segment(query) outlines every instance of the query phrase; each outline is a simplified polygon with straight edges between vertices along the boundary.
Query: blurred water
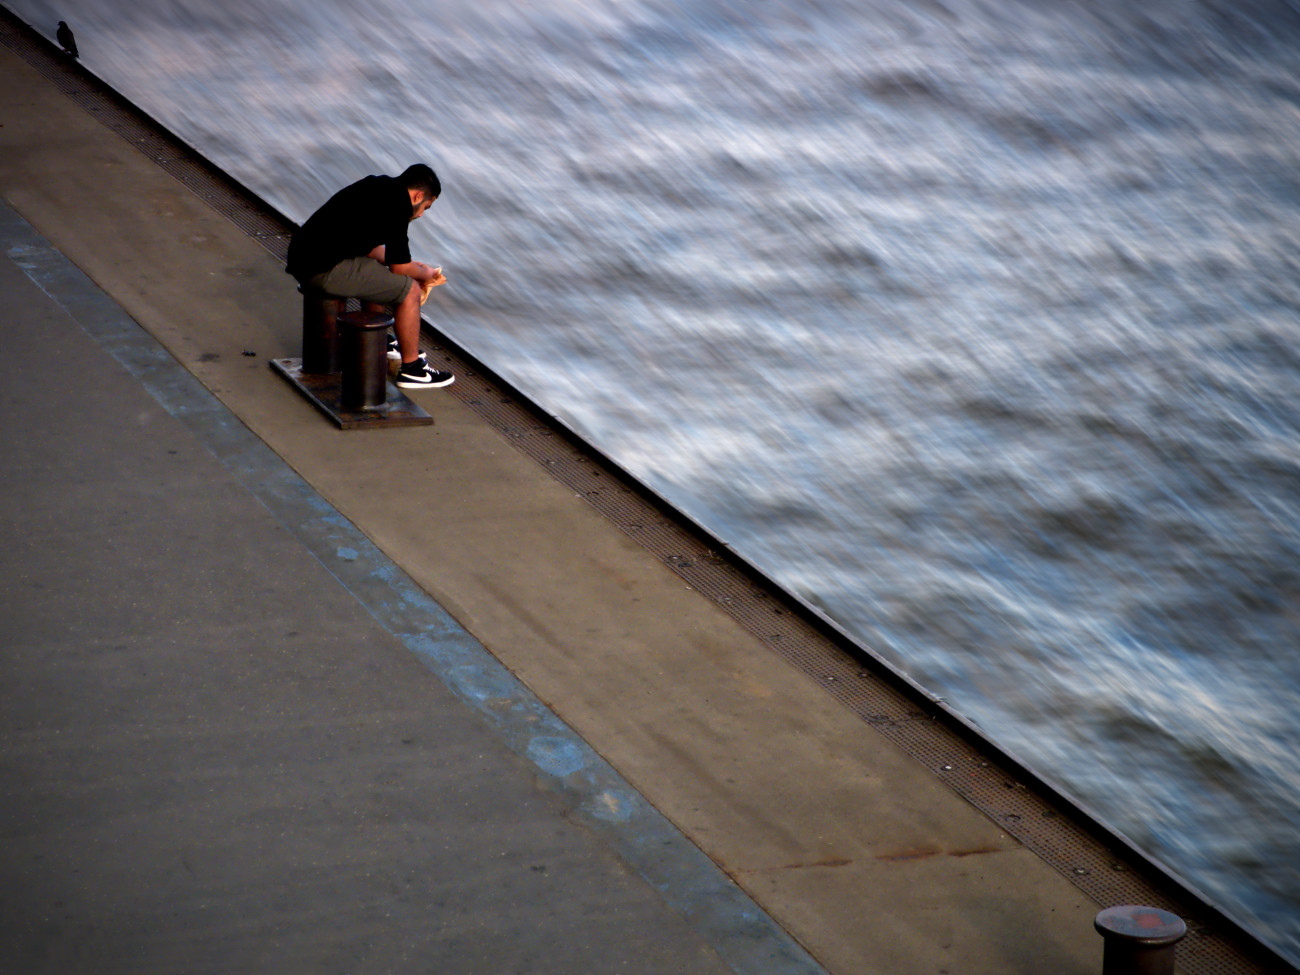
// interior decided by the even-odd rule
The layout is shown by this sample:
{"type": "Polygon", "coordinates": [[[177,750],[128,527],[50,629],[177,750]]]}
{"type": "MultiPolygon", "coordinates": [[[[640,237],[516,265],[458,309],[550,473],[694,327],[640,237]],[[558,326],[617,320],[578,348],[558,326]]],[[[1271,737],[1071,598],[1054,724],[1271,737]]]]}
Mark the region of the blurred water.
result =
{"type": "Polygon", "coordinates": [[[20,16],[50,33],[61,18],[77,29],[82,61],[285,212],[301,220],[331,191],[359,177],[427,159],[444,178],[444,198],[416,228],[417,253],[446,266],[451,282],[428,308],[442,326],[656,488],[1108,818],[1134,840],[1300,957],[1300,930],[1300,304],[1300,14],[1291,0],[1018,3],[1014,0],[372,0],[363,12],[340,0],[65,0],[5,0],[20,16]]]}

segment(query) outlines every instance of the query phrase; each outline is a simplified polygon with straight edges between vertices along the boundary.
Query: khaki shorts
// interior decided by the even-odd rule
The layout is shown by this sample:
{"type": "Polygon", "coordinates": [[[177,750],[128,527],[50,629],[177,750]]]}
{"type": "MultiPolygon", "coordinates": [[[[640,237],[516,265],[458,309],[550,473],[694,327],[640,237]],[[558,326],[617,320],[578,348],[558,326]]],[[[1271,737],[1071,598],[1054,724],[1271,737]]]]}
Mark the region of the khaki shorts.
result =
{"type": "Polygon", "coordinates": [[[397,305],[404,299],[413,283],[413,278],[392,272],[385,266],[372,258],[365,256],[345,259],[326,272],[309,277],[304,283],[327,294],[339,297],[353,297],[383,305],[397,305]]]}

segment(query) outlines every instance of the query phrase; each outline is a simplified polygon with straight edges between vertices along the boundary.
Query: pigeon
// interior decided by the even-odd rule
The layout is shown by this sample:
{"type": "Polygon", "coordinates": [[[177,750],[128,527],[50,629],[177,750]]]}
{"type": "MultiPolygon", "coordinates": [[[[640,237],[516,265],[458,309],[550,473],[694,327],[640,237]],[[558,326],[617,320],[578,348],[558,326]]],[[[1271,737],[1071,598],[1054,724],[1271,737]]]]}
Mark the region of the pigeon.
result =
{"type": "Polygon", "coordinates": [[[74,58],[78,58],[78,52],[75,39],[71,30],[64,21],[59,21],[56,33],[56,39],[65,54],[67,54],[74,58]]]}

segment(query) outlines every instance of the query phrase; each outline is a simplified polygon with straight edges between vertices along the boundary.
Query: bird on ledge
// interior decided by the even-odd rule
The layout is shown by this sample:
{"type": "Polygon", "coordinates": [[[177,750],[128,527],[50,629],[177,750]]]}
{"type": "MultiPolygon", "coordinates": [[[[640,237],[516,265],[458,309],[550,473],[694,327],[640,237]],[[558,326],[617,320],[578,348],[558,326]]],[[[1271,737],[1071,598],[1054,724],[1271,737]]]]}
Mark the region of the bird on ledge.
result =
{"type": "Polygon", "coordinates": [[[63,52],[74,58],[78,58],[78,52],[76,42],[72,31],[64,21],[59,21],[56,33],[56,39],[61,47],[63,52]]]}

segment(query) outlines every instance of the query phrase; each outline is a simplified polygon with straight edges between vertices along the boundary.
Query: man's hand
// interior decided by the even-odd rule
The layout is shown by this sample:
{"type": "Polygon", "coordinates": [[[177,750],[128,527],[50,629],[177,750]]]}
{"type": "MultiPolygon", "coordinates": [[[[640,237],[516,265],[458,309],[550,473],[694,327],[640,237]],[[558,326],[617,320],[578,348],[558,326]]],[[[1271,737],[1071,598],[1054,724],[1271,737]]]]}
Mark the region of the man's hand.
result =
{"type": "Polygon", "coordinates": [[[416,279],[420,282],[421,292],[420,302],[422,306],[426,302],[433,288],[446,282],[446,278],[443,274],[441,267],[433,267],[419,262],[418,266],[423,275],[416,279]]]}
{"type": "Polygon", "coordinates": [[[428,276],[423,280],[423,285],[426,289],[445,284],[447,280],[440,266],[431,266],[422,264],[421,267],[428,272],[428,276]]]}

